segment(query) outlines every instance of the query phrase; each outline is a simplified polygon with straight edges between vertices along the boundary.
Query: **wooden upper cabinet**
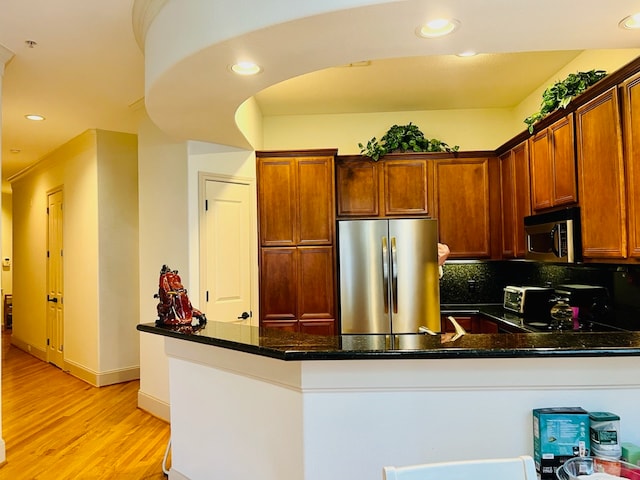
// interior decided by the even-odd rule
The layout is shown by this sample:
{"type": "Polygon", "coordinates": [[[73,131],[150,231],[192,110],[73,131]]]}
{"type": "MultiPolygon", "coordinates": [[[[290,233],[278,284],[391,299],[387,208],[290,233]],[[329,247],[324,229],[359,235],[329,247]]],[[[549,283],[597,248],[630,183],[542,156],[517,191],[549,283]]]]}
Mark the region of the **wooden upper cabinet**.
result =
{"type": "Polygon", "coordinates": [[[622,259],[627,257],[626,201],[621,125],[619,107],[619,99],[617,87],[613,87],[576,110],[576,128],[577,156],[579,179],[583,253],[584,259],[622,259]]]}
{"type": "Polygon", "coordinates": [[[502,258],[524,258],[526,251],[524,225],[524,217],[531,214],[528,142],[524,141],[500,157],[501,202],[502,212],[502,258]]]}
{"type": "Polygon", "coordinates": [[[542,210],[553,207],[576,203],[577,199],[576,163],[574,135],[574,123],[572,112],[531,137],[529,143],[532,206],[533,210],[542,210]]]}
{"type": "Polygon", "coordinates": [[[369,217],[426,216],[430,214],[429,201],[431,175],[428,172],[431,162],[423,158],[415,159],[383,158],[377,162],[356,157],[345,156],[337,158],[336,169],[337,199],[337,217],[369,217]]]}
{"type": "Polygon", "coordinates": [[[379,215],[378,186],[379,181],[377,163],[366,160],[346,159],[338,157],[336,161],[336,176],[337,216],[342,217],[375,217],[379,215]]]}
{"type": "Polygon", "coordinates": [[[258,196],[259,200],[260,240],[262,246],[325,245],[333,244],[334,218],[334,177],[333,156],[286,157],[258,157],[258,196]]]}
{"type": "MultiPolygon", "coordinates": [[[[492,235],[490,181],[490,158],[465,158],[463,159],[435,160],[434,188],[435,192],[435,216],[438,220],[440,242],[446,243],[451,251],[450,258],[489,258],[492,254],[492,235]]],[[[499,206],[499,170],[494,189],[497,194],[499,206]]]]}
{"type": "Polygon", "coordinates": [[[379,166],[382,176],[381,185],[383,189],[380,197],[384,202],[383,215],[388,216],[408,216],[415,215],[424,216],[429,214],[428,201],[427,197],[428,187],[427,160],[399,160],[383,161],[379,166]]]}
{"type": "Polygon", "coordinates": [[[622,84],[623,105],[624,147],[627,195],[628,204],[627,208],[628,230],[628,236],[629,240],[628,247],[629,256],[636,259],[640,258],[640,74],[636,74],[622,84]]]}

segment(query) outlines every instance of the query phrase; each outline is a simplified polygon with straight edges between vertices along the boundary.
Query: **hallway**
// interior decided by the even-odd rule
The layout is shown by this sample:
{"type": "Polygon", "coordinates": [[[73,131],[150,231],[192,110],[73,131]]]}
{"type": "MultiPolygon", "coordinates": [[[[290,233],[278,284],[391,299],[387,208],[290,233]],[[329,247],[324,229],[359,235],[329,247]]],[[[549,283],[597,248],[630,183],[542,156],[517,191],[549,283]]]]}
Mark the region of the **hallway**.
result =
{"type": "Polygon", "coordinates": [[[138,381],[96,388],[10,345],[10,331],[2,333],[2,424],[8,462],[0,468],[0,480],[86,480],[113,479],[122,480],[162,480],[166,478],[162,471],[162,462],[170,432],[170,426],[165,422],[137,408],[138,381]]]}

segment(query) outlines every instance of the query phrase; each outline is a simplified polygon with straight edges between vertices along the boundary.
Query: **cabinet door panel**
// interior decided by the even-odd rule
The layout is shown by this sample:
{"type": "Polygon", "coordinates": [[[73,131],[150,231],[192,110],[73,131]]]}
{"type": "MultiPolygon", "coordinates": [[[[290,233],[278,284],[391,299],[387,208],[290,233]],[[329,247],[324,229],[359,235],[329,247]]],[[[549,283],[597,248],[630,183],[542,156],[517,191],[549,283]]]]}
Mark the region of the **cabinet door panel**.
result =
{"type": "Polygon", "coordinates": [[[370,161],[346,161],[344,162],[338,162],[336,167],[337,187],[337,198],[338,205],[337,212],[338,216],[345,217],[370,217],[379,215],[378,199],[379,183],[377,164],[370,161]]]}
{"type": "Polygon", "coordinates": [[[550,126],[551,149],[553,157],[553,196],[552,201],[554,206],[575,203],[577,199],[576,172],[576,165],[574,144],[574,129],[573,114],[571,114],[550,126]]]}
{"type": "Polygon", "coordinates": [[[260,314],[262,320],[292,320],[297,319],[297,261],[296,248],[270,248],[261,248],[260,293],[260,314]]]}
{"type": "Polygon", "coordinates": [[[580,183],[580,199],[583,251],[583,258],[625,258],[627,254],[626,207],[621,133],[617,89],[612,88],[576,110],[578,161],[578,167],[580,183]]]}
{"type": "Polygon", "coordinates": [[[534,210],[538,210],[551,207],[552,206],[553,178],[552,157],[551,159],[549,133],[546,128],[530,139],[530,161],[532,205],[534,210]]]}
{"type": "Polygon", "coordinates": [[[524,225],[524,217],[531,215],[531,204],[529,164],[529,153],[528,148],[529,144],[525,141],[512,149],[512,155],[514,163],[515,189],[515,256],[518,258],[524,258],[526,253],[526,245],[524,225]]]}
{"type": "Polygon", "coordinates": [[[516,255],[515,250],[516,236],[515,232],[516,224],[516,206],[515,201],[516,197],[515,174],[515,163],[512,150],[500,157],[501,198],[502,222],[502,254],[503,258],[514,258],[516,255]]]}
{"type": "Polygon", "coordinates": [[[330,336],[335,335],[335,322],[332,320],[300,320],[299,324],[300,332],[309,334],[318,335],[326,335],[330,336]]]}
{"type": "Polygon", "coordinates": [[[539,210],[557,206],[576,203],[577,199],[576,169],[573,114],[571,113],[556,122],[530,139],[530,168],[533,210],[539,210]]]}
{"type": "Polygon", "coordinates": [[[628,191],[628,216],[629,242],[629,256],[640,259],[640,74],[629,79],[623,84],[624,114],[626,184],[628,191]]]}
{"type": "Polygon", "coordinates": [[[382,162],[382,182],[384,194],[384,214],[390,216],[400,215],[404,216],[411,215],[428,215],[428,211],[427,160],[395,160],[382,162]]]}
{"type": "Polygon", "coordinates": [[[299,332],[299,324],[297,320],[263,320],[260,325],[261,327],[270,328],[274,328],[278,329],[282,331],[293,332],[299,332]]]}
{"type": "Polygon", "coordinates": [[[333,247],[298,247],[299,280],[298,293],[299,291],[298,319],[334,319],[335,317],[333,253],[333,247]]]}
{"type": "Polygon", "coordinates": [[[334,216],[333,159],[328,157],[311,157],[297,159],[298,223],[298,244],[303,245],[331,245],[333,241],[334,216]]]}
{"type": "Polygon", "coordinates": [[[260,240],[262,246],[282,246],[295,245],[296,241],[296,201],[297,197],[294,160],[290,159],[262,159],[259,163],[259,180],[258,184],[260,219],[260,240]]]}
{"type": "Polygon", "coordinates": [[[435,174],[436,212],[439,228],[439,240],[449,246],[451,250],[450,258],[486,258],[491,257],[491,238],[489,180],[489,162],[487,158],[474,159],[437,160],[435,164],[435,174]]]}

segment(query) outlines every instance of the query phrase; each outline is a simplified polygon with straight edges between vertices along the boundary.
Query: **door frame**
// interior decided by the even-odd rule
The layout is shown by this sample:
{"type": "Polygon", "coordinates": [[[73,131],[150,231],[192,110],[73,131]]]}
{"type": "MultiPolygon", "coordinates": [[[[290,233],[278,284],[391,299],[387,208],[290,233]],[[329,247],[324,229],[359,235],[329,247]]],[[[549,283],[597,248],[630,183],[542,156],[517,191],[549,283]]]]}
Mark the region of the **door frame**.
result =
{"type": "Polygon", "coordinates": [[[205,296],[206,268],[206,230],[204,226],[206,212],[205,207],[206,181],[244,185],[250,189],[250,197],[254,199],[250,206],[250,242],[249,254],[250,266],[250,287],[251,291],[250,298],[252,314],[251,321],[251,326],[258,326],[259,321],[258,260],[257,203],[256,180],[248,177],[216,174],[204,172],[198,172],[198,214],[199,256],[198,260],[199,272],[199,289],[198,296],[200,305],[204,305],[206,300],[205,296]]]}

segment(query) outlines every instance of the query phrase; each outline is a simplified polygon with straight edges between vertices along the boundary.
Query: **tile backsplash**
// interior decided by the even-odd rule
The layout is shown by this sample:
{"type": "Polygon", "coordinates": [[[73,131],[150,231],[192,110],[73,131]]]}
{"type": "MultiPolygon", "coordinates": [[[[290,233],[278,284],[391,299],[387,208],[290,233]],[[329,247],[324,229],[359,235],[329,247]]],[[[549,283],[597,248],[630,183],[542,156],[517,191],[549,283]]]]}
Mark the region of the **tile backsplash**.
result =
{"type": "Polygon", "coordinates": [[[471,262],[467,263],[455,261],[445,263],[444,274],[440,286],[441,305],[464,305],[488,303],[503,303],[503,288],[508,285],[525,286],[548,286],[555,287],[561,284],[583,284],[603,286],[608,289],[611,306],[616,315],[616,323],[625,328],[640,329],[640,266],[630,265],[590,264],[580,264],[562,265],[524,261],[501,261],[471,262]]]}

